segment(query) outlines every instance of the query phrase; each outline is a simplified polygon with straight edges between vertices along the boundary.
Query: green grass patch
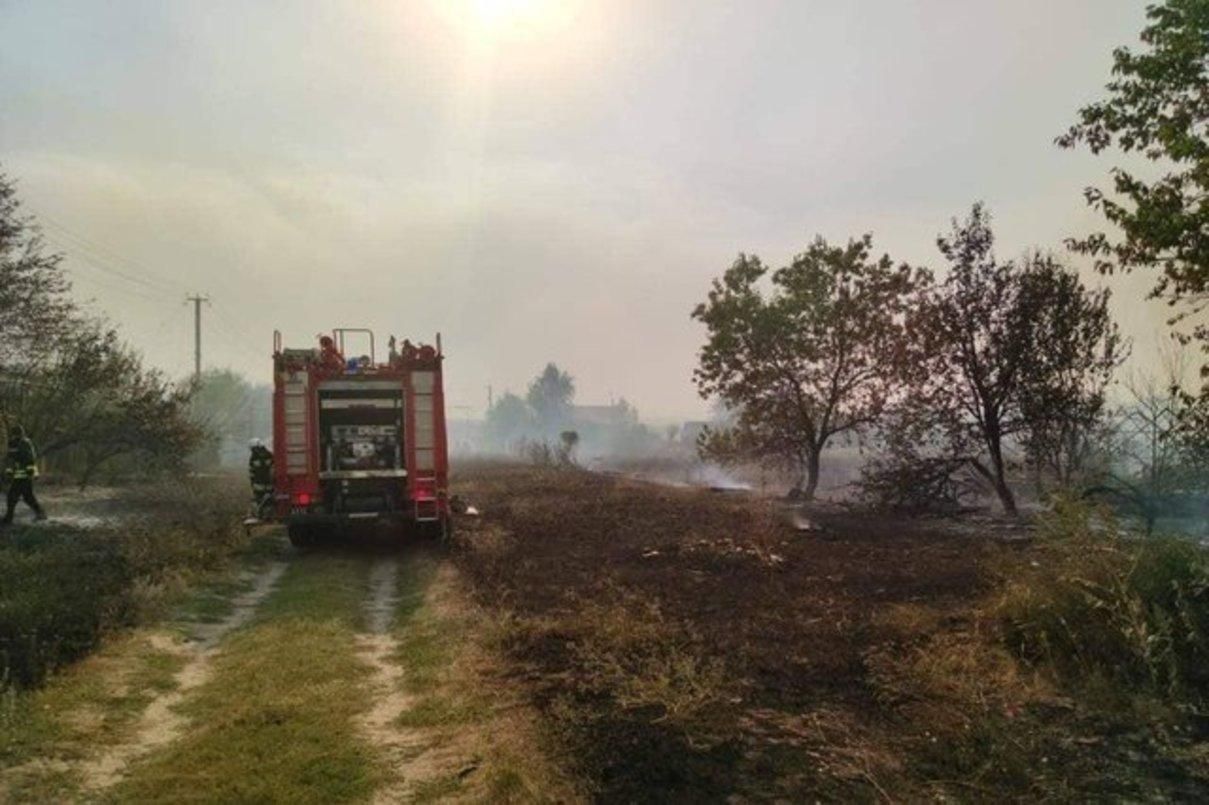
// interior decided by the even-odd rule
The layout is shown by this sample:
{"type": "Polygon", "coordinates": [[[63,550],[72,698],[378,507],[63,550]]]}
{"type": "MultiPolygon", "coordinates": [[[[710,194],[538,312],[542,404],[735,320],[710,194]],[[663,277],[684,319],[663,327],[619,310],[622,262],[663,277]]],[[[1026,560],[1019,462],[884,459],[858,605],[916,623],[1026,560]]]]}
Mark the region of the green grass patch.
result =
{"type": "Polygon", "coordinates": [[[418,552],[404,563],[396,614],[396,636],[400,647],[394,659],[406,668],[405,685],[409,692],[421,694],[430,691],[442,682],[460,644],[466,639],[465,626],[454,619],[438,617],[425,604],[425,595],[438,567],[437,559],[418,552]]]}
{"type": "Polygon", "coordinates": [[[150,701],[156,696],[172,689],[184,658],[147,633],[137,633],[110,641],[94,655],[49,679],[45,685],[35,691],[8,690],[0,699],[0,769],[11,769],[37,759],[43,762],[24,766],[22,774],[4,773],[6,785],[0,793],[0,800],[25,801],[53,801],[71,797],[79,781],[63,763],[77,761],[93,753],[99,747],[124,741],[150,701]]]}
{"type": "Polygon", "coordinates": [[[165,802],[334,802],[366,799],[380,780],[373,752],[357,736],[353,719],[370,704],[365,668],[357,658],[355,636],[367,587],[369,564],[362,558],[309,555],[294,561],[248,628],[229,637],[214,664],[212,677],[184,706],[192,726],[187,735],[138,766],[112,794],[116,801],[165,802]]]}

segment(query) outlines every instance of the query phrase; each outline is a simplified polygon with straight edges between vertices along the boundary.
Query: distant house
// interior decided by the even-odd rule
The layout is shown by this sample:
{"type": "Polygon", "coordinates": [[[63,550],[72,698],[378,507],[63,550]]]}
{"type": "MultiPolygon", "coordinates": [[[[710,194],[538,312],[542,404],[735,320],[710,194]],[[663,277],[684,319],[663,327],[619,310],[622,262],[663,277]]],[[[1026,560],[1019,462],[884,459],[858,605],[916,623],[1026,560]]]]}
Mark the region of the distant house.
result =
{"type": "Polygon", "coordinates": [[[631,417],[630,408],[620,405],[572,405],[571,410],[571,420],[574,427],[616,427],[627,423],[631,417]]]}

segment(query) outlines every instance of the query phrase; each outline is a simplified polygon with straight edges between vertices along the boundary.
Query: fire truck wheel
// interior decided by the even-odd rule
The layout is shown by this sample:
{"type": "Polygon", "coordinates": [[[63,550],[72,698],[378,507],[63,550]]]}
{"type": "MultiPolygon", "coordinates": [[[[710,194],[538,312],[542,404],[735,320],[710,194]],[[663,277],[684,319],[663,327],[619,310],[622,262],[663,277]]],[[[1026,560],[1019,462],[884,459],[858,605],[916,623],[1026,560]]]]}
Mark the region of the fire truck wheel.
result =
{"type": "Polygon", "coordinates": [[[314,528],[303,525],[290,525],[287,529],[288,537],[290,542],[295,548],[302,549],[312,547],[318,543],[318,534],[314,528]]]}
{"type": "Polygon", "coordinates": [[[447,515],[439,520],[434,522],[428,522],[419,524],[421,537],[427,540],[438,542],[444,542],[450,539],[452,532],[452,521],[447,515]]]}

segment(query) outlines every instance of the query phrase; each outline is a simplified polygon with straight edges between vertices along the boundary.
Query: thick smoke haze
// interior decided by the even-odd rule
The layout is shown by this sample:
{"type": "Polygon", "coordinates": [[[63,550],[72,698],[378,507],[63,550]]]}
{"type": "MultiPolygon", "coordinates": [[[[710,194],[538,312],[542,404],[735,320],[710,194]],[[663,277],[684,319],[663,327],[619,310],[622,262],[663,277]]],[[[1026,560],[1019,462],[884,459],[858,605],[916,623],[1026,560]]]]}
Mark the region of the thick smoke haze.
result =
{"type": "MultiPolygon", "coordinates": [[[[705,411],[689,377],[703,333],[687,314],[740,249],[780,265],[818,233],[836,241],[867,231],[896,258],[938,267],[934,236],[981,198],[993,211],[1004,256],[1034,245],[1059,250],[1063,238],[1099,226],[1081,200],[1084,185],[1103,184],[1110,162],[1053,146],[1079,106],[1101,95],[1115,45],[1136,40],[1144,8],[1133,0],[916,0],[912,2],[476,2],[74,3],[0,2],[0,159],[54,248],[64,250],[78,291],[112,316],[152,363],[180,375],[192,368],[192,323],[185,293],[206,292],[204,360],[265,381],[273,328],[295,345],[332,326],[363,326],[424,339],[441,330],[450,357],[447,385],[454,414],[482,412],[488,386],[519,391],[548,360],[570,369],[585,404],[624,395],[647,418],[701,418],[705,411]]],[[[1166,308],[1136,302],[1152,277],[1117,279],[1116,313],[1139,355],[1150,354],[1166,308]]]]}

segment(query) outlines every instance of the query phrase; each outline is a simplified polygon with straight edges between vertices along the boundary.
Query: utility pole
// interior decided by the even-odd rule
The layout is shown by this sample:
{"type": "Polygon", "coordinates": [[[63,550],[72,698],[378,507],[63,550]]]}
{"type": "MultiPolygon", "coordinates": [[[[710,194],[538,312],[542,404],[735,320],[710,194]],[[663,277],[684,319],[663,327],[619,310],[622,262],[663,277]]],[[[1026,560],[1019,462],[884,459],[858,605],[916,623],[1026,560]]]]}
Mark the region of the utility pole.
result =
{"type": "Polygon", "coordinates": [[[194,295],[186,298],[186,302],[194,304],[195,334],[195,380],[199,380],[201,373],[201,307],[202,303],[209,304],[209,296],[194,295]]]}
{"type": "Polygon", "coordinates": [[[491,385],[487,385],[487,408],[489,412],[493,406],[493,389],[491,385]]]}

